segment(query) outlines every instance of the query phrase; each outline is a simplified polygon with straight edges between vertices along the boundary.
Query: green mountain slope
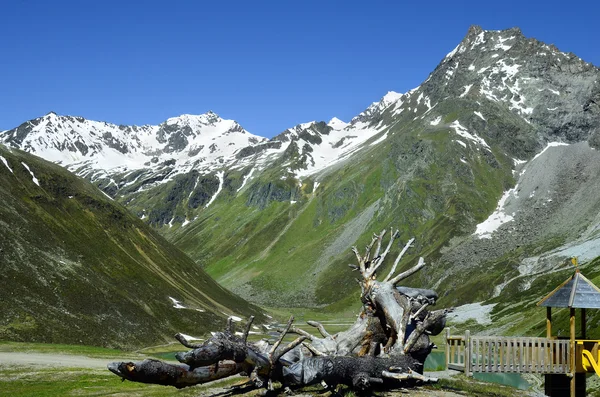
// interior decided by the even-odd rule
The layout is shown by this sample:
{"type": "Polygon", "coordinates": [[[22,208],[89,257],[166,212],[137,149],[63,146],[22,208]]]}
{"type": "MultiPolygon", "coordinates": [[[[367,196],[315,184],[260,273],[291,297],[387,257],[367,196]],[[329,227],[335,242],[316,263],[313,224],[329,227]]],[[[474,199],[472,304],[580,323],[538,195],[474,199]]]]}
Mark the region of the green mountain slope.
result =
{"type": "MultiPolygon", "coordinates": [[[[420,86],[404,94],[390,92],[347,123],[337,120],[299,124],[266,141],[259,140],[225,156],[220,149],[229,137],[203,135],[201,128],[196,135],[211,152],[198,158],[195,145],[145,163],[136,162],[138,127],[123,127],[123,151],[118,154],[102,143],[83,145],[105,127],[87,130],[85,119],[79,125],[77,135],[71,132],[73,117],[52,115],[33,120],[4,133],[4,141],[27,150],[37,150],[52,159],[58,148],[48,148],[46,135],[55,128],[65,138],[56,143],[67,166],[93,182],[180,248],[226,288],[253,302],[275,306],[316,307],[339,311],[357,303],[358,287],[347,264],[355,261],[349,247],[367,245],[373,232],[399,226],[402,243],[415,236],[416,243],[400,266],[407,268],[418,254],[424,256],[428,266],[408,281],[414,285],[436,288],[444,306],[475,302],[510,302],[528,292],[535,299],[545,292],[535,286],[545,285],[562,271],[565,257],[580,256],[583,263],[592,263],[600,252],[600,201],[596,193],[600,187],[600,69],[555,47],[524,36],[518,28],[490,32],[473,25],[456,48],[446,55],[420,86]],[[78,152],[78,146],[101,153],[95,159],[78,152]],[[114,166],[103,161],[113,155],[128,166],[114,166]],[[72,148],[69,154],[59,147],[72,148]]],[[[168,129],[183,144],[190,131],[176,123],[168,129]]]]}
{"type": "MultiPolygon", "coordinates": [[[[424,255],[430,263],[436,260],[440,251],[452,237],[466,233],[477,220],[482,220],[492,211],[502,191],[513,184],[512,160],[499,150],[486,151],[467,149],[453,141],[456,137],[447,126],[429,126],[408,116],[400,119],[389,131],[386,142],[364,150],[336,168],[318,176],[319,184],[314,192],[314,182],[304,182],[303,189],[294,190],[297,202],[271,200],[264,208],[252,205],[252,199],[277,182],[285,190],[285,181],[273,182],[273,175],[263,175],[250,185],[244,194],[205,210],[195,223],[182,228],[163,228],[164,232],[180,247],[205,266],[206,270],[225,286],[261,303],[302,306],[331,304],[358,290],[353,275],[346,265],[354,260],[349,248],[355,244],[366,245],[372,233],[392,226],[400,228],[403,242],[416,235],[418,243],[407,258],[406,267],[417,254],[424,255]]],[[[458,104],[448,101],[437,105],[441,110],[458,117],[468,103],[458,104]]],[[[436,269],[430,267],[422,272],[414,284],[430,286],[436,269]]],[[[520,125],[523,121],[509,114],[503,123],[520,125]]],[[[287,182],[288,192],[296,188],[296,184],[287,182]]],[[[446,125],[455,120],[448,116],[446,125]]]]}
{"type": "Polygon", "coordinates": [[[262,316],[258,309],[219,286],[189,258],[119,204],[114,202],[91,184],[71,174],[63,168],[23,152],[0,146],[0,298],[0,338],[23,341],[83,343],[103,346],[128,347],[154,344],[168,340],[177,332],[195,335],[219,328],[228,314],[247,316],[251,314],[262,316]]]}
{"type": "MultiPolygon", "coordinates": [[[[234,184],[209,207],[196,212],[197,220],[186,226],[161,227],[161,232],[206,268],[222,284],[259,303],[277,305],[344,307],[358,291],[347,264],[355,261],[349,247],[366,245],[372,233],[391,226],[400,227],[403,241],[416,236],[417,244],[403,264],[407,267],[416,254],[424,255],[429,266],[410,282],[418,286],[434,286],[441,294],[443,304],[451,305],[484,300],[528,286],[548,268],[540,265],[534,278],[525,272],[523,285],[502,289],[507,282],[520,274],[522,261],[578,239],[583,230],[596,226],[593,215],[599,201],[592,199],[576,217],[568,218],[569,209],[581,207],[581,200],[559,208],[560,196],[549,192],[584,195],[595,185],[594,172],[572,159],[562,182],[571,180],[569,192],[561,188],[560,177],[543,185],[548,192],[544,203],[523,202],[513,215],[516,220],[498,231],[491,240],[473,235],[477,226],[491,215],[505,193],[525,177],[520,187],[532,195],[538,183],[561,171],[559,165],[536,171],[532,163],[548,142],[596,144],[600,114],[600,71],[592,65],[535,40],[525,38],[518,29],[490,32],[474,26],[456,49],[447,56],[420,87],[404,95],[387,95],[352,121],[381,131],[345,160],[300,180],[288,171],[310,166],[311,145],[327,132],[310,127],[303,129],[283,155],[238,193],[234,184]],[[543,218],[532,210],[542,207],[547,208],[543,218]],[[530,227],[544,220],[545,228],[530,227]],[[583,168],[587,178],[576,178],[583,168]],[[514,224],[523,225],[511,235],[514,224]]],[[[127,205],[144,208],[144,197],[127,205]]],[[[582,156],[576,150],[567,156],[582,156]]],[[[540,158],[547,161],[550,151],[540,158]]]]}

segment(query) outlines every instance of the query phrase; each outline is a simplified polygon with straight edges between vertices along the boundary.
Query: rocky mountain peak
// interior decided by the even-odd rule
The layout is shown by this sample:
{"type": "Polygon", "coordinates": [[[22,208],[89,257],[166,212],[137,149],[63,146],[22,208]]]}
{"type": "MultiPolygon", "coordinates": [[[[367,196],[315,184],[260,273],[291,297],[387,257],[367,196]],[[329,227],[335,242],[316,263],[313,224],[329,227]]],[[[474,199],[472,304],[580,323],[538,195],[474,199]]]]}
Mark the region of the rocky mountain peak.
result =
{"type": "Polygon", "coordinates": [[[201,125],[213,125],[223,120],[220,116],[212,111],[207,112],[199,115],[187,114],[183,114],[179,116],[170,118],[160,125],[175,125],[184,126],[197,127],[201,125]]]}
{"type": "Polygon", "coordinates": [[[475,24],[470,26],[467,33],[466,38],[476,36],[482,32],[483,32],[483,30],[480,25],[475,25],[475,24]]]}
{"type": "Polygon", "coordinates": [[[329,126],[334,129],[342,129],[348,126],[350,124],[343,121],[336,117],[334,117],[326,124],[329,126]]]}
{"type": "Polygon", "coordinates": [[[472,26],[465,37],[441,62],[419,89],[431,98],[432,105],[451,97],[465,101],[473,100],[479,114],[486,113],[484,108],[493,104],[505,106],[537,131],[543,142],[560,140],[570,142],[588,139],[580,131],[591,131],[590,127],[600,118],[600,113],[591,110],[590,99],[600,97],[600,88],[597,83],[600,78],[600,70],[572,54],[561,52],[554,46],[524,36],[519,28],[495,31],[484,30],[477,26],[472,26]],[[564,124],[564,119],[570,119],[571,123],[564,124]]]}

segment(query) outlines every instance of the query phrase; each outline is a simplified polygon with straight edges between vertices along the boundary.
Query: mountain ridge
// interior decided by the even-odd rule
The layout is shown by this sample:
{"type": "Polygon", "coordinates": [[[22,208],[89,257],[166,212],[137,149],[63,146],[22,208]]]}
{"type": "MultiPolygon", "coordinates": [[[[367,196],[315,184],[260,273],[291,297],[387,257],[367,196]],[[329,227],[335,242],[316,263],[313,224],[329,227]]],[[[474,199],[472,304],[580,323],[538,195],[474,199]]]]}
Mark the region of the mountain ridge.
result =
{"type": "MultiPolygon", "coordinates": [[[[507,197],[507,191],[527,188],[531,195],[535,179],[527,176],[539,158],[556,165],[554,148],[535,159],[551,142],[558,142],[576,147],[562,152],[571,157],[579,153],[596,162],[589,153],[600,146],[600,69],[538,40],[526,38],[518,29],[489,31],[473,26],[456,48],[445,56],[422,84],[403,94],[391,91],[346,123],[335,120],[297,124],[272,138],[240,148],[213,168],[191,163],[188,169],[166,156],[149,168],[119,170],[110,174],[83,164],[71,169],[87,178],[159,230],[225,286],[258,303],[317,306],[340,304],[355,289],[351,276],[339,269],[353,258],[343,249],[369,240],[372,232],[397,224],[404,239],[417,236],[416,248],[432,264],[414,284],[425,286],[430,281],[440,288],[442,298],[463,304],[467,298],[491,299],[491,290],[472,295],[467,292],[483,281],[510,293],[515,287],[508,281],[519,274],[518,266],[529,259],[528,252],[549,252],[579,238],[577,233],[566,231],[567,222],[551,228],[552,233],[532,233],[528,227],[509,235],[514,225],[531,221],[534,212],[528,206],[537,204],[507,197]],[[474,234],[489,218],[501,214],[514,218],[489,231],[489,240],[474,234]],[[472,275],[460,286],[451,278],[463,273],[472,275]],[[475,257],[479,263],[470,270],[462,265],[475,257]],[[520,237],[528,248],[510,249],[520,237]],[[446,295],[453,287],[458,293],[446,295]],[[492,268],[486,274],[485,262],[492,268]],[[514,214],[505,208],[515,208],[514,214]]],[[[554,199],[546,218],[575,204],[554,199]]],[[[594,228],[585,211],[578,218],[586,228],[594,228]]],[[[575,175],[580,163],[571,160],[569,172],[575,175]]],[[[557,180],[548,180],[549,190],[557,190],[557,180]]],[[[583,186],[573,185],[574,191],[586,191],[583,186]]]]}

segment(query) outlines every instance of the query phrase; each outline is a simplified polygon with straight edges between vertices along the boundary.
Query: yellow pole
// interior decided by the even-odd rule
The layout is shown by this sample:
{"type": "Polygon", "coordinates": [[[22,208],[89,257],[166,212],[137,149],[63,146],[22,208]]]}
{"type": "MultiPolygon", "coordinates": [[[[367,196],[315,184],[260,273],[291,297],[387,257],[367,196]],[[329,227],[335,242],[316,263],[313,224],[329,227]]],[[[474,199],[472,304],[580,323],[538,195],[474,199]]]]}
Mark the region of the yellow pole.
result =
{"type": "Polygon", "coordinates": [[[576,397],[576,384],[575,371],[576,367],[575,358],[575,309],[570,307],[570,347],[571,369],[571,375],[572,377],[570,383],[570,397],[576,397]]]}

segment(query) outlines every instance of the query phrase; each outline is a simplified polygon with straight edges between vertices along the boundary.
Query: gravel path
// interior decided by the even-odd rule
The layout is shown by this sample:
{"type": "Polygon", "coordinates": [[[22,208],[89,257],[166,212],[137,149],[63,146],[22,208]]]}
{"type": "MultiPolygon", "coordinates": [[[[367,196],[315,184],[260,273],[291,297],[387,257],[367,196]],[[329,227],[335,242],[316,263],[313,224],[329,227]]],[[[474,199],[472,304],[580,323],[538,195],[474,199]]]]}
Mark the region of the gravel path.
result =
{"type": "Polygon", "coordinates": [[[98,369],[106,369],[108,363],[112,361],[122,361],[117,358],[113,359],[109,358],[92,358],[84,356],[48,353],[8,352],[0,352],[0,366],[9,365],[43,366],[56,367],[72,367],[98,369]]]}

